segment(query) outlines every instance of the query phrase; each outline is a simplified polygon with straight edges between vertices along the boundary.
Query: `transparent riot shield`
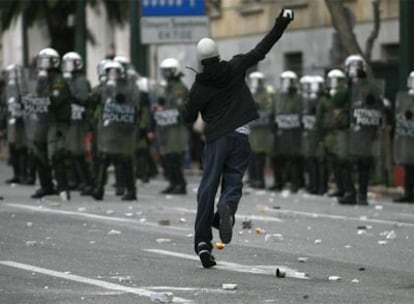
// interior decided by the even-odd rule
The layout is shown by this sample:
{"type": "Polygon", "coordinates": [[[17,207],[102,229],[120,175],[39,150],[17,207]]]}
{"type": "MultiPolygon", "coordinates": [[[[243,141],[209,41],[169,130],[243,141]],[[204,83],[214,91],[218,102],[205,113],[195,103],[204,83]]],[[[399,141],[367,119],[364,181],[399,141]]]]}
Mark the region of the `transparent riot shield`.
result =
{"type": "Polygon", "coordinates": [[[414,164],[414,96],[410,96],[407,92],[399,92],[396,99],[395,114],[395,130],[393,146],[394,158],[395,164],[401,164],[405,165],[410,164],[414,164]]]}

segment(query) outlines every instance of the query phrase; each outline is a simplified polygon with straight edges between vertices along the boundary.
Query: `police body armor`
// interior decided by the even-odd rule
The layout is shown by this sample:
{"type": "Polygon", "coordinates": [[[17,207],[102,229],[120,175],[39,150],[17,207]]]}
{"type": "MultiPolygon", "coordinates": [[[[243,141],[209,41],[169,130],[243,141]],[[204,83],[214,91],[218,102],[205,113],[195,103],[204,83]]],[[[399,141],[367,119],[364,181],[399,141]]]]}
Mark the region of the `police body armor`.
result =
{"type": "Polygon", "coordinates": [[[317,110],[319,99],[318,97],[314,98],[307,97],[309,98],[303,98],[302,119],[302,149],[304,157],[314,157],[318,156],[318,151],[319,139],[317,130],[316,119],[317,110]]]}
{"type": "Polygon", "coordinates": [[[260,90],[252,95],[256,103],[258,114],[259,112],[259,118],[249,123],[251,133],[249,137],[250,141],[251,148],[253,152],[269,152],[270,148],[269,143],[271,139],[271,135],[270,128],[271,124],[270,117],[270,113],[272,102],[272,96],[265,88],[261,88],[260,90]]]}
{"type": "MultiPolygon", "coordinates": [[[[66,142],[67,147],[68,151],[75,155],[81,155],[86,152],[85,143],[85,139],[88,128],[87,113],[85,107],[76,103],[78,101],[73,100],[71,104],[71,123],[67,133],[66,142]]],[[[77,98],[83,105],[87,101],[90,88],[89,84],[85,77],[81,75],[77,75],[73,78],[68,81],[72,94],[72,98],[77,98]]]]}
{"type": "Polygon", "coordinates": [[[184,152],[186,144],[185,129],[180,117],[179,109],[184,103],[188,97],[188,90],[181,81],[178,79],[169,82],[165,92],[165,104],[162,109],[155,112],[154,116],[156,123],[156,130],[158,142],[161,154],[178,153],[184,152]]]}
{"type": "Polygon", "coordinates": [[[8,83],[6,87],[5,98],[6,96],[7,110],[7,139],[10,144],[14,144],[16,148],[23,148],[26,144],[26,140],[23,117],[24,113],[23,105],[21,99],[22,93],[18,83],[16,82],[14,83],[8,83]]]}
{"type": "Polygon", "coordinates": [[[349,152],[351,157],[375,157],[379,155],[380,151],[380,139],[379,132],[383,116],[383,104],[381,96],[381,87],[380,83],[375,83],[364,79],[357,83],[352,84],[351,97],[351,121],[349,139],[349,152]]]}
{"type": "Polygon", "coordinates": [[[275,150],[274,148],[275,155],[294,156],[299,156],[302,154],[301,147],[301,111],[302,105],[301,96],[298,94],[291,94],[280,93],[276,97],[273,113],[276,132],[274,136],[275,150]]]}
{"type": "Polygon", "coordinates": [[[399,92],[396,99],[395,114],[395,129],[393,149],[394,153],[394,160],[396,164],[407,165],[414,165],[414,96],[409,95],[407,92],[399,92]]]}
{"type": "Polygon", "coordinates": [[[126,80],[118,80],[116,85],[104,85],[102,98],[103,97],[98,128],[98,150],[102,153],[119,155],[123,156],[132,157],[135,151],[137,129],[138,103],[137,99],[138,89],[126,80]]]}

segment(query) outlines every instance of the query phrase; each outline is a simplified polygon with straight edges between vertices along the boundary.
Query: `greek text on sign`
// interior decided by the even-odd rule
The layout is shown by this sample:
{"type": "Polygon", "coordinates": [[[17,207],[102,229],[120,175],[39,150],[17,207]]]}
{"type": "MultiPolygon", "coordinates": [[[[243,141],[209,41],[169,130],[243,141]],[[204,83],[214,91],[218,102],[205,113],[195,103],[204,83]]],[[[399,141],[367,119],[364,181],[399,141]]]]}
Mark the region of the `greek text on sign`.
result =
{"type": "Polygon", "coordinates": [[[106,125],[111,122],[118,123],[126,123],[131,124],[135,123],[135,109],[133,106],[129,105],[124,105],[113,103],[106,103],[103,110],[103,114],[102,119],[106,125]]]}
{"type": "Polygon", "coordinates": [[[176,16],[172,17],[141,17],[141,31],[142,43],[147,44],[167,43],[186,42],[195,42],[204,37],[209,36],[209,21],[207,16],[176,16]]]}
{"type": "Polygon", "coordinates": [[[27,97],[22,99],[22,101],[24,105],[24,109],[26,114],[39,113],[48,113],[49,111],[49,107],[51,104],[49,97],[27,97]]]}
{"type": "Polygon", "coordinates": [[[395,132],[395,136],[398,137],[409,137],[414,138],[414,120],[397,120],[396,125],[395,132]]]}
{"type": "Polygon", "coordinates": [[[156,112],[155,113],[155,119],[158,126],[168,126],[175,125],[179,123],[179,113],[177,109],[169,109],[171,110],[167,110],[156,112]]]}
{"type": "Polygon", "coordinates": [[[303,126],[305,130],[313,130],[315,129],[316,121],[316,117],[313,115],[304,115],[302,118],[302,120],[303,126]]]}
{"type": "Polygon", "coordinates": [[[82,120],[85,111],[85,107],[74,104],[71,104],[71,114],[72,120],[82,120]]]}
{"type": "Polygon", "coordinates": [[[280,114],[275,117],[275,120],[279,129],[291,129],[300,128],[301,125],[299,115],[297,114],[280,114]]]}
{"type": "Polygon", "coordinates": [[[381,122],[381,118],[382,116],[380,111],[373,109],[366,109],[360,108],[358,109],[354,109],[353,114],[353,116],[355,120],[355,124],[359,125],[368,126],[379,126],[381,122]]]}

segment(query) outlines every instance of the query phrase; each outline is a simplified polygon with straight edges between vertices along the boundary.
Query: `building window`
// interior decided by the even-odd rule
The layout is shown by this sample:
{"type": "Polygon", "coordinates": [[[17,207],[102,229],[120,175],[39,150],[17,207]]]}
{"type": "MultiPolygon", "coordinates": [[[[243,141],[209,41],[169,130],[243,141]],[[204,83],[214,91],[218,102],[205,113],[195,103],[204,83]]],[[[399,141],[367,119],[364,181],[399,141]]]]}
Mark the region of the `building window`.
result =
{"type": "Polygon", "coordinates": [[[291,52],[289,53],[285,53],[284,58],[284,68],[285,70],[289,70],[295,72],[298,76],[299,78],[302,74],[303,70],[303,57],[302,52],[291,52]]]}
{"type": "Polygon", "coordinates": [[[399,55],[399,44],[395,43],[391,43],[393,44],[382,44],[381,49],[381,54],[382,60],[387,61],[398,61],[399,55]]]}
{"type": "Polygon", "coordinates": [[[211,18],[217,18],[221,17],[222,11],[222,0],[207,0],[206,2],[206,6],[208,14],[211,18]]]}

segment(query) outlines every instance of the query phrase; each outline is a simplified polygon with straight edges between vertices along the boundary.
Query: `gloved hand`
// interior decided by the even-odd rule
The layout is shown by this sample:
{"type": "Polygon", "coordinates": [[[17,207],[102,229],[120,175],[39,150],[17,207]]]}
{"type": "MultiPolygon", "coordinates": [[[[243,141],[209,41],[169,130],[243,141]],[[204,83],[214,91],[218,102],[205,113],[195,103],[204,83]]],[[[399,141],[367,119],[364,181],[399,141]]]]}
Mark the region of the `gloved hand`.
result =
{"type": "Polygon", "coordinates": [[[292,21],[294,20],[294,11],[290,9],[281,9],[279,16],[276,18],[276,22],[282,24],[287,25],[292,21]]]}

